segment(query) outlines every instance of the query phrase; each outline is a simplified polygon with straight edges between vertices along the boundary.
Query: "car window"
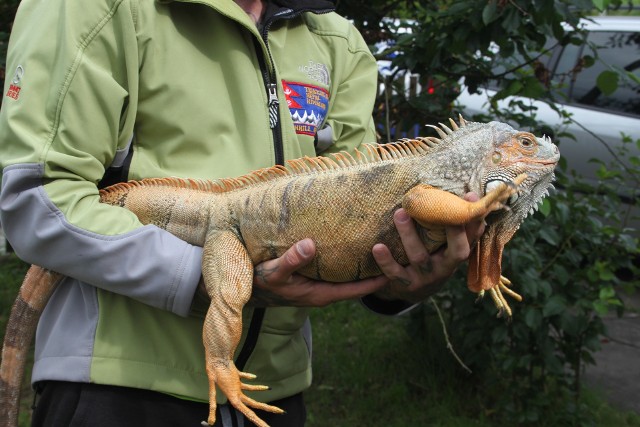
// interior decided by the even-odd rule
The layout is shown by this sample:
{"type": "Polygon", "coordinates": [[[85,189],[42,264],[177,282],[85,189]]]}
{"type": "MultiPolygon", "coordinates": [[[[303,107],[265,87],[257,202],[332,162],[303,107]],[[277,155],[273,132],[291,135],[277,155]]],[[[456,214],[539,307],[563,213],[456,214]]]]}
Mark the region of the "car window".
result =
{"type": "Polygon", "coordinates": [[[569,97],[573,84],[574,70],[583,50],[583,45],[569,44],[565,46],[557,46],[554,50],[550,63],[555,64],[555,68],[552,70],[553,74],[553,84],[558,85],[558,91],[569,97]]]}
{"type": "MultiPolygon", "coordinates": [[[[612,95],[606,95],[601,92],[596,85],[597,78],[600,73],[612,67],[628,71],[640,76],[640,32],[607,32],[590,32],[588,39],[597,49],[597,61],[590,67],[579,70],[574,76],[574,80],[569,85],[571,99],[573,103],[619,112],[636,116],[640,116],[640,84],[632,82],[627,79],[620,79],[618,88],[612,95]]],[[[566,71],[576,64],[576,51],[567,51],[558,65],[557,72],[566,71]]],[[[595,56],[591,46],[585,45],[581,56],[588,55],[595,56]]]]}

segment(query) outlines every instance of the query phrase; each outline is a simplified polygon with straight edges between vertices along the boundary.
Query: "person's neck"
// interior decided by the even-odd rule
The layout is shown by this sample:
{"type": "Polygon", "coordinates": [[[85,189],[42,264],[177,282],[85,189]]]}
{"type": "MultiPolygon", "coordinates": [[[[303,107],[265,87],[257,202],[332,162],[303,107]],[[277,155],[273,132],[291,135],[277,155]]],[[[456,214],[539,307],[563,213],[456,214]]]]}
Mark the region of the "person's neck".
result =
{"type": "Polygon", "coordinates": [[[253,20],[256,25],[261,21],[265,8],[264,0],[234,0],[245,12],[253,20]]]}

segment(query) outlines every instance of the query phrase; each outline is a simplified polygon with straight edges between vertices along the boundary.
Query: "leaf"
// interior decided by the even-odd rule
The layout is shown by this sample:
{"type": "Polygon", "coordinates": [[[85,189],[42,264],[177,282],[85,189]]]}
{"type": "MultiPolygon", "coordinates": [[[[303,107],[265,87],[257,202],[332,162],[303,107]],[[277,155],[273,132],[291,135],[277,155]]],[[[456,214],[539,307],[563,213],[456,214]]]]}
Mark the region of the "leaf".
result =
{"type": "Polygon", "coordinates": [[[640,76],[630,71],[626,72],[627,77],[633,81],[637,84],[640,84],[640,76]]]}
{"type": "Polygon", "coordinates": [[[524,318],[525,322],[531,329],[535,329],[539,328],[542,322],[542,316],[539,310],[532,307],[526,309],[524,318]]]}
{"type": "Polygon", "coordinates": [[[606,302],[598,300],[599,301],[594,301],[593,305],[596,312],[600,315],[606,315],[608,312],[608,305],[606,302]]]}
{"type": "Polygon", "coordinates": [[[502,343],[506,341],[508,336],[508,332],[506,327],[502,326],[501,327],[497,327],[491,332],[492,342],[497,343],[502,343]]]}
{"type": "Polygon", "coordinates": [[[605,287],[600,289],[599,294],[599,298],[602,300],[606,300],[614,297],[615,296],[615,292],[613,288],[611,287],[605,287]]]}
{"type": "Polygon", "coordinates": [[[601,90],[604,95],[611,95],[618,88],[619,74],[613,71],[607,70],[599,74],[596,81],[597,87],[601,90]]]}
{"type": "Polygon", "coordinates": [[[498,18],[497,1],[495,0],[490,0],[486,5],[483,10],[482,15],[483,24],[487,25],[494,21],[498,18]]]}
{"type": "Polygon", "coordinates": [[[520,12],[515,8],[511,8],[503,19],[501,25],[508,33],[520,27],[521,23],[520,12]]]}
{"type": "MultiPolygon", "coordinates": [[[[594,65],[595,63],[595,59],[593,56],[589,55],[586,55],[582,57],[582,61],[585,68],[588,68],[594,65]]],[[[583,44],[581,40],[580,42],[576,44],[583,44]]]]}
{"type": "Polygon", "coordinates": [[[593,5],[600,11],[604,11],[607,7],[609,3],[609,0],[593,0],[593,5]]]}
{"type": "Polygon", "coordinates": [[[539,211],[542,215],[546,217],[550,214],[551,208],[551,202],[547,199],[543,199],[542,203],[539,206],[539,211]]]}
{"type": "Polygon", "coordinates": [[[560,239],[556,230],[555,230],[548,227],[546,228],[542,228],[540,231],[540,237],[548,243],[553,246],[557,246],[559,243],[560,239]]]}
{"type": "Polygon", "coordinates": [[[513,80],[513,82],[512,80],[506,89],[505,88],[505,93],[507,96],[511,95],[515,95],[519,93],[522,90],[523,86],[522,82],[518,80],[513,80]]]}
{"type": "Polygon", "coordinates": [[[588,319],[586,316],[578,314],[574,315],[567,312],[563,312],[561,317],[561,321],[560,323],[561,327],[567,335],[571,336],[576,337],[580,336],[586,329],[588,325],[588,319]]]}
{"type": "Polygon", "coordinates": [[[543,316],[548,317],[560,314],[566,309],[566,302],[564,298],[558,295],[554,295],[548,299],[543,308],[543,316]]]}

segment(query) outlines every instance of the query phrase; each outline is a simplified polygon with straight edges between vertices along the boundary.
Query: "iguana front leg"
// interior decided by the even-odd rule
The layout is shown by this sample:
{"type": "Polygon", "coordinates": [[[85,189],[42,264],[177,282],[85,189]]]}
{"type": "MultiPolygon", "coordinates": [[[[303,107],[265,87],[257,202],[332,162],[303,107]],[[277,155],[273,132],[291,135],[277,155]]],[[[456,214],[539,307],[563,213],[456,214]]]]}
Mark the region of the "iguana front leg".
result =
{"type": "Polygon", "coordinates": [[[203,252],[203,278],[211,303],[204,321],[203,334],[206,362],[206,368],[209,380],[209,395],[210,409],[208,420],[203,425],[214,425],[216,408],[216,384],[234,407],[259,427],[269,427],[266,423],[259,418],[251,408],[282,414],[282,409],[253,400],[244,394],[243,390],[257,391],[269,389],[268,387],[242,383],[240,379],[255,379],[254,375],[238,371],[233,361],[233,356],[240,340],[242,328],[242,310],[251,296],[253,277],[253,265],[245,248],[233,232],[213,232],[206,240],[203,252]]]}
{"type": "Polygon", "coordinates": [[[424,184],[418,185],[407,192],[402,201],[402,205],[410,216],[422,226],[428,228],[435,225],[442,226],[462,225],[474,220],[483,218],[493,211],[503,208],[506,200],[517,191],[517,187],[527,176],[523,174],[515,178],[514,182],[510,183],[503,182],[476,202],[469,202],[456,195],[429,185],[424,184]]]}
{"type": "MultiPolygon", "coordinates": [[[[517,191],[517,186],[526,180],[526,173],[516,177],[512,183],[502,183],[476,202],[469,202],[455,195],[428,185],[419,185],[410,190],[403,199],[403,206],[409,215],[413,218],[423,227],[427,229],[440,226],[460,225],[483,218],[493,211],[503,208],[507,199],[517,191]]],[[[501,275],[501,262],[504,245],[510,240],[516,230],[496,229],[490,226],[472,251],[468,276],[468,288],[482,296],[488,290],[500,314],[505,313],[511,317],[511,310],[502,293],[506,293],[518,301],[522,301],[522,297],[507,287],[511,283],[501,275]]]]}

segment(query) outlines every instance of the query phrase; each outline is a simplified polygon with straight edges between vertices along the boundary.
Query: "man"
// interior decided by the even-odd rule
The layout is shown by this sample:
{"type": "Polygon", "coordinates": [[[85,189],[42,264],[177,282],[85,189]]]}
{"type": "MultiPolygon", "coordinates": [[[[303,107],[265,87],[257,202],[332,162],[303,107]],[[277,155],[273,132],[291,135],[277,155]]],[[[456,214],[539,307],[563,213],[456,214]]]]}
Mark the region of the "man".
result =
{"type": "MultiPolygon", "coordinates": [[[[68,275],[52,297],[38,325],[33,382],[40,397],[33,418],[34,426],[188,426],[207,418],[207,385],[201,340],[202,318],[198,314],[203,302],[198,290],[202,251],[153,226],[142,226],[131,212],[98,203],[98,187],[123,180],[173,176],[207,179],[235,176],[301,156],[348,150],[375,139],[371,115],[377,84],[377,66],[357,30],[333,12],[334,5],[326,0],[276,1],[96,0],[88,3],[69,0],[23,0],[15,20],[7,64],[8,76],[0,119],[0,142],[3,176],[0,210],[3,227],[17,254],[25,260],[68,275]]],[[[429,258],[404,210],[399,210],[394,217],[411,265],[399,266],[383,244],[371,249],[385,276],[341,285],[311,281],[294,273],[313,258],[316,249],[310,240],[302,240],[281,257],[256,266],[254,301],[243,313],[244,332],[235,359],[238,368],[258,375],[259,382],[271,388],[253,396],[285,409],[286,415],[258,414],[273,426],[302,426],[306,417],[301,392],[311,384],[309,329],[306,306],[322,306],[337,300],[361,297],[371,308],[393,314],[433,293],[469,253],[469,241],[479,236],[482,225],[448,229],[448,249],[429,258]]],[[[216,425],[250,425],[221,399],[216,425]]]]}

